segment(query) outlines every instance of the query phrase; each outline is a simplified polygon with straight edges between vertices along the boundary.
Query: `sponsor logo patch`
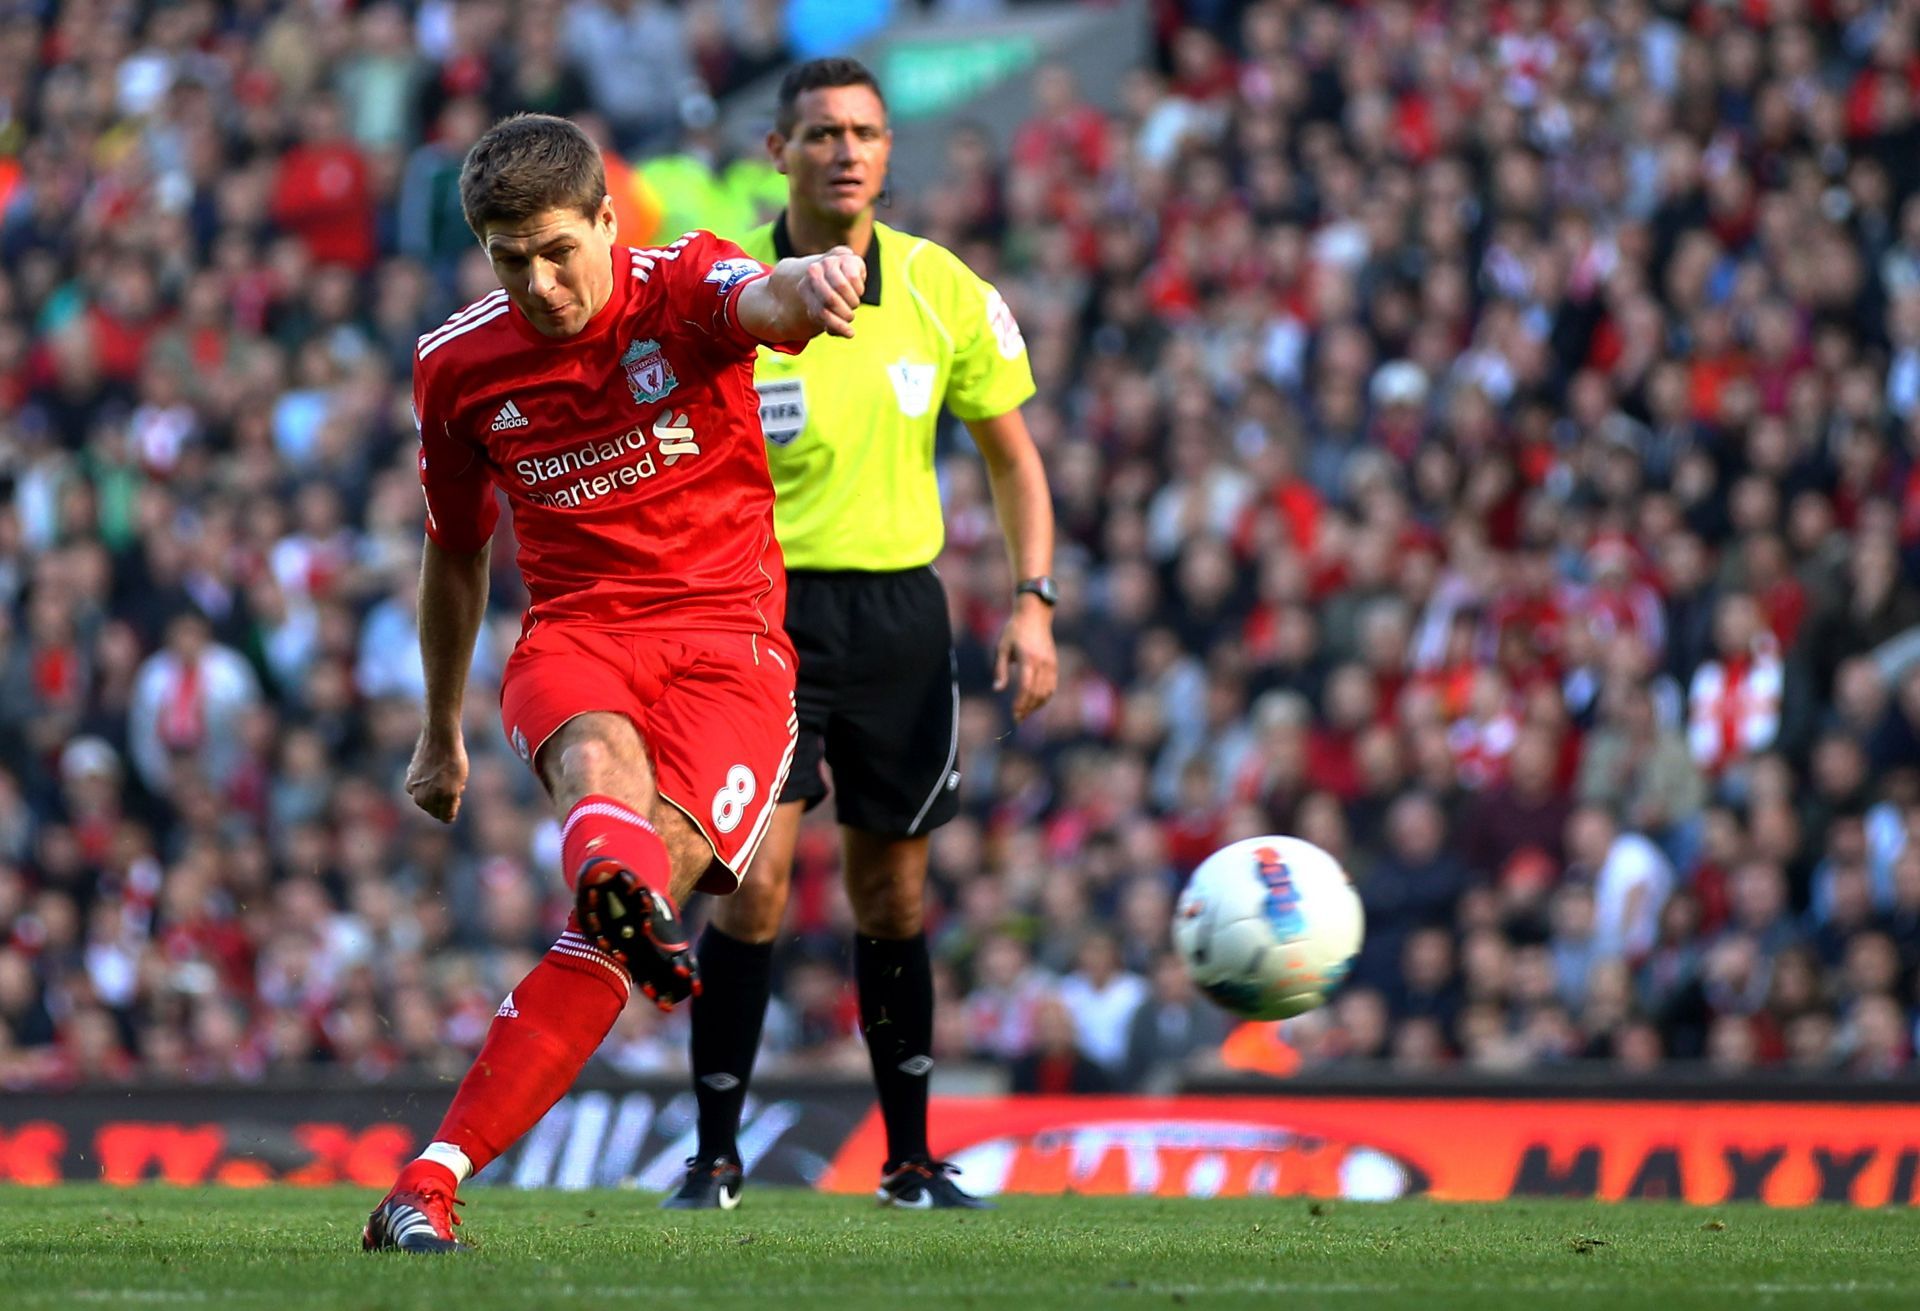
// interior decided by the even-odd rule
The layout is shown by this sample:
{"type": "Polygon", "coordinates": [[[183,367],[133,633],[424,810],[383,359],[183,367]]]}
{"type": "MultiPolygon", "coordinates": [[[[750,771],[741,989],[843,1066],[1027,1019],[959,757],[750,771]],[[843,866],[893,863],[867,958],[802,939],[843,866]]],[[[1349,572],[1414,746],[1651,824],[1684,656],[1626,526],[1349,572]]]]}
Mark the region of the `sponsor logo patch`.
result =
{"type": "Polygon", "coordinates": [[[509,399],[497,413],[491,424],[491,431],[496,432],[529,427],[529,421],[518,408],[515,402],[509,399]]]}
{"type": "Polygon", "coordinates": [[[997,290],[989,292],[987,304],[987,315],[989,327],[993,334],[999,351],[1003,358],[1010,360],[1017,358],[1026,348],[1023,336],[1013,313],[997,290]]]}
{"type": "Polygon", "coordinates": [[[887,367],[888,375],[893,387],[900,410],[905,417],[916,418],[925,415],[932,406],[934,386],[937,370],[933,365],[903,359],[887,367]]]}
{"type": "Polygon", "coordinates": [[[652,433],[665,465],[672,468],[683,455],[693,456],[700,454],[700,448],[694,438],[694,432],[685,413],[677,413],[670,415],[663,415],[656,419],[652,427],[652,433]]]}
{"type": "Polygon", "coordinates": [[[734,258],[717,261],[710,267],[703,280],[716,285],[716,294],[724,295],[741,282],[765,271],[765,266],[752,258],[734,258]]]}

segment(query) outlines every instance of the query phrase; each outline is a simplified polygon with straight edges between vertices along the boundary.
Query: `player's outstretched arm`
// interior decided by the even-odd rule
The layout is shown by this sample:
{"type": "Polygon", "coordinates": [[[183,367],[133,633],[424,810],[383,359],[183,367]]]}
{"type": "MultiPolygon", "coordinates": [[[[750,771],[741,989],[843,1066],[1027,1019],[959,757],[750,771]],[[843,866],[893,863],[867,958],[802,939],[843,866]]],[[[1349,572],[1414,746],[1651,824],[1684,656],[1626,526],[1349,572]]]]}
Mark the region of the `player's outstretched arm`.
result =
{"type": "MultiPolygon", "coordinates": [[[[1005,540],[1014,578],[1019,581],[1050,574],[1054,543],[1054,518],[1044,465],[1018,409],[967,424],[986,465],[992,497],[1005,540]]],[[[1001,691],[1016,677],[1012,712],[1018,720],[1043,706],[1054,694],[1057,677],[1057,654],[1052,633],[1052,607],[1029,593],[1015,596],[1013,611],[1000,637],[996,654],[994,687],[1001,691]]]]}
{"type": "Polygon", "coordinates": [[[456,818],[469,771],[461,724],[463,697],[477,634],[484,614],[488,590],[490,546],[466,556],[444,549],[428,537],[425,541],[419,594],[418,623],[426,686],[425,720],[406,778],[406,789],[417,806],[445,824],[456,818]]]}
{"type": "Polygon", "coordinates": [[[849,338],[853,336],[853,317],[865,288],[866,262],[843,245],[821,254],[780,260],[767,277],[758,279],[741,289],[737,306],[738,321],[748,333],[767,343],[803,342],[822,332],[849,338]]]}

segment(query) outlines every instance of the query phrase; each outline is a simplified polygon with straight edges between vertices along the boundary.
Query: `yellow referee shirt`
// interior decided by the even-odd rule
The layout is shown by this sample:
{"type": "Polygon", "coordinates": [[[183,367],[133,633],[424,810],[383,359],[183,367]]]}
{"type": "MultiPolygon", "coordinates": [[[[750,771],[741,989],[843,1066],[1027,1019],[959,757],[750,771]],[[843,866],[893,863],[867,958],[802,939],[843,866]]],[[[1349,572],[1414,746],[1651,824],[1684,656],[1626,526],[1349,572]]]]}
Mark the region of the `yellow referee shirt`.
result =
{"type": "MultiPolygon", "coordinates": [[[[776,530],[789,569],[897,571],[930,564],[943,548],[944,526],[934,467],[935,436],[942,404],[963,422],[992,418],[1014,410],[1036,392],[1024,340],[1002,297],[952,253],[935,243],[876,223],[867,258],[866,286],[852,339],[819,335],[797,356],[761,349],[755,374],[776,497],[776,530]]],[[[767,263],[792,255],[784,215],[741,240],[743,250],[767,263]]]]}

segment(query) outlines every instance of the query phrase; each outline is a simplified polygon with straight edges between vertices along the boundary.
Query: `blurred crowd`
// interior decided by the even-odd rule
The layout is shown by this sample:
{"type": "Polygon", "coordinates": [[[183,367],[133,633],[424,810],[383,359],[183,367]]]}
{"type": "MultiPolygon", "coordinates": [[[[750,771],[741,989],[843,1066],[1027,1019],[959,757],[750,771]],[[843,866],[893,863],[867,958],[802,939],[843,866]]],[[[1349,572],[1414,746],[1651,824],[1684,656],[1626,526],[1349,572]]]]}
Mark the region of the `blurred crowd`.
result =
{"type": "MultiPolygon", "coordinates": [[[[1061,528],[1061,694],[1018,727],[988,678],[1010,585],[983,475],[961,429],[942,439],[947,579],[961,655],[963,815],[933,840],[938,1057],[996,1063],[1018,1090],[1162,1088],[1191,1068],[1525,1069],[1570,1062],[1895,1075],[1913,1067],[1920,951],[1920,3],[1452,3],[1159,0],[1153,57],[1102,111],[1056,66],[1035,72],[1035,112],[1009,141],[957,129],[939,185],[895,198],[890,221],[947,243],[1002,289],[1024,325],[1041,391],[1026,412],[1052,476],[1061,528]],[[1195,994],[1167,939],[1181,880],[1226,840],[1297,832],[1344,860],[1369,909],[1367,947],[1330,1007],[1285,1025],[1238,1028],[1195,994]]],[[[505,524],[467,708],[472,785],[455,827],[413,813],[400,786],[423,690],[412,599],[422,525],[407,388],[414,337],[492,286],[451,186],[466,145],[498,114],[526,107],[575,114],[633,171],[712,127],[713,100],[812,47],[811,5],[763,0],[51,3],[8,6],[0,39],[0,1087],[139,1078],[256,1079],[326,1066],[362,1077],[462,1070],[499,1001],[565,919],[557,829],[532,777],[501,739],[495,698],[522,604],[505,524]]],[[[833,828],[824,810],[805,830],[765,1070],[862,1070],[833,828]]],[[[633,1074],[684,1068],[684,1019],[631,1006],[598,1059],[633,1074]]]]}

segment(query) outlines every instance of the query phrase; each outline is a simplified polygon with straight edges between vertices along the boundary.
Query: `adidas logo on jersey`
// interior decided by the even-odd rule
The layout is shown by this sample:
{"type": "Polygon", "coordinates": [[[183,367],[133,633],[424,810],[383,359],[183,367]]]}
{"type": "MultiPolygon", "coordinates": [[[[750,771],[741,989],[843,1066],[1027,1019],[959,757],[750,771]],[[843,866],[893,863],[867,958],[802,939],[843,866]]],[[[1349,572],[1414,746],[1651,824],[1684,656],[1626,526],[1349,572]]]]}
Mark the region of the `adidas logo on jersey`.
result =
{"type": "Polygon", "coordinates": [[[496,1012],[496,1018],[519,1018],[520,1014],[511,990],[503,1000],[496,1012]]]}
{"type": "Polygon", "coordinates": [[[496,432],[527,427],[530,421],[519,411],[515,402],[509,399],[496,415],[491,424],[491,431],[496,432]]]}

